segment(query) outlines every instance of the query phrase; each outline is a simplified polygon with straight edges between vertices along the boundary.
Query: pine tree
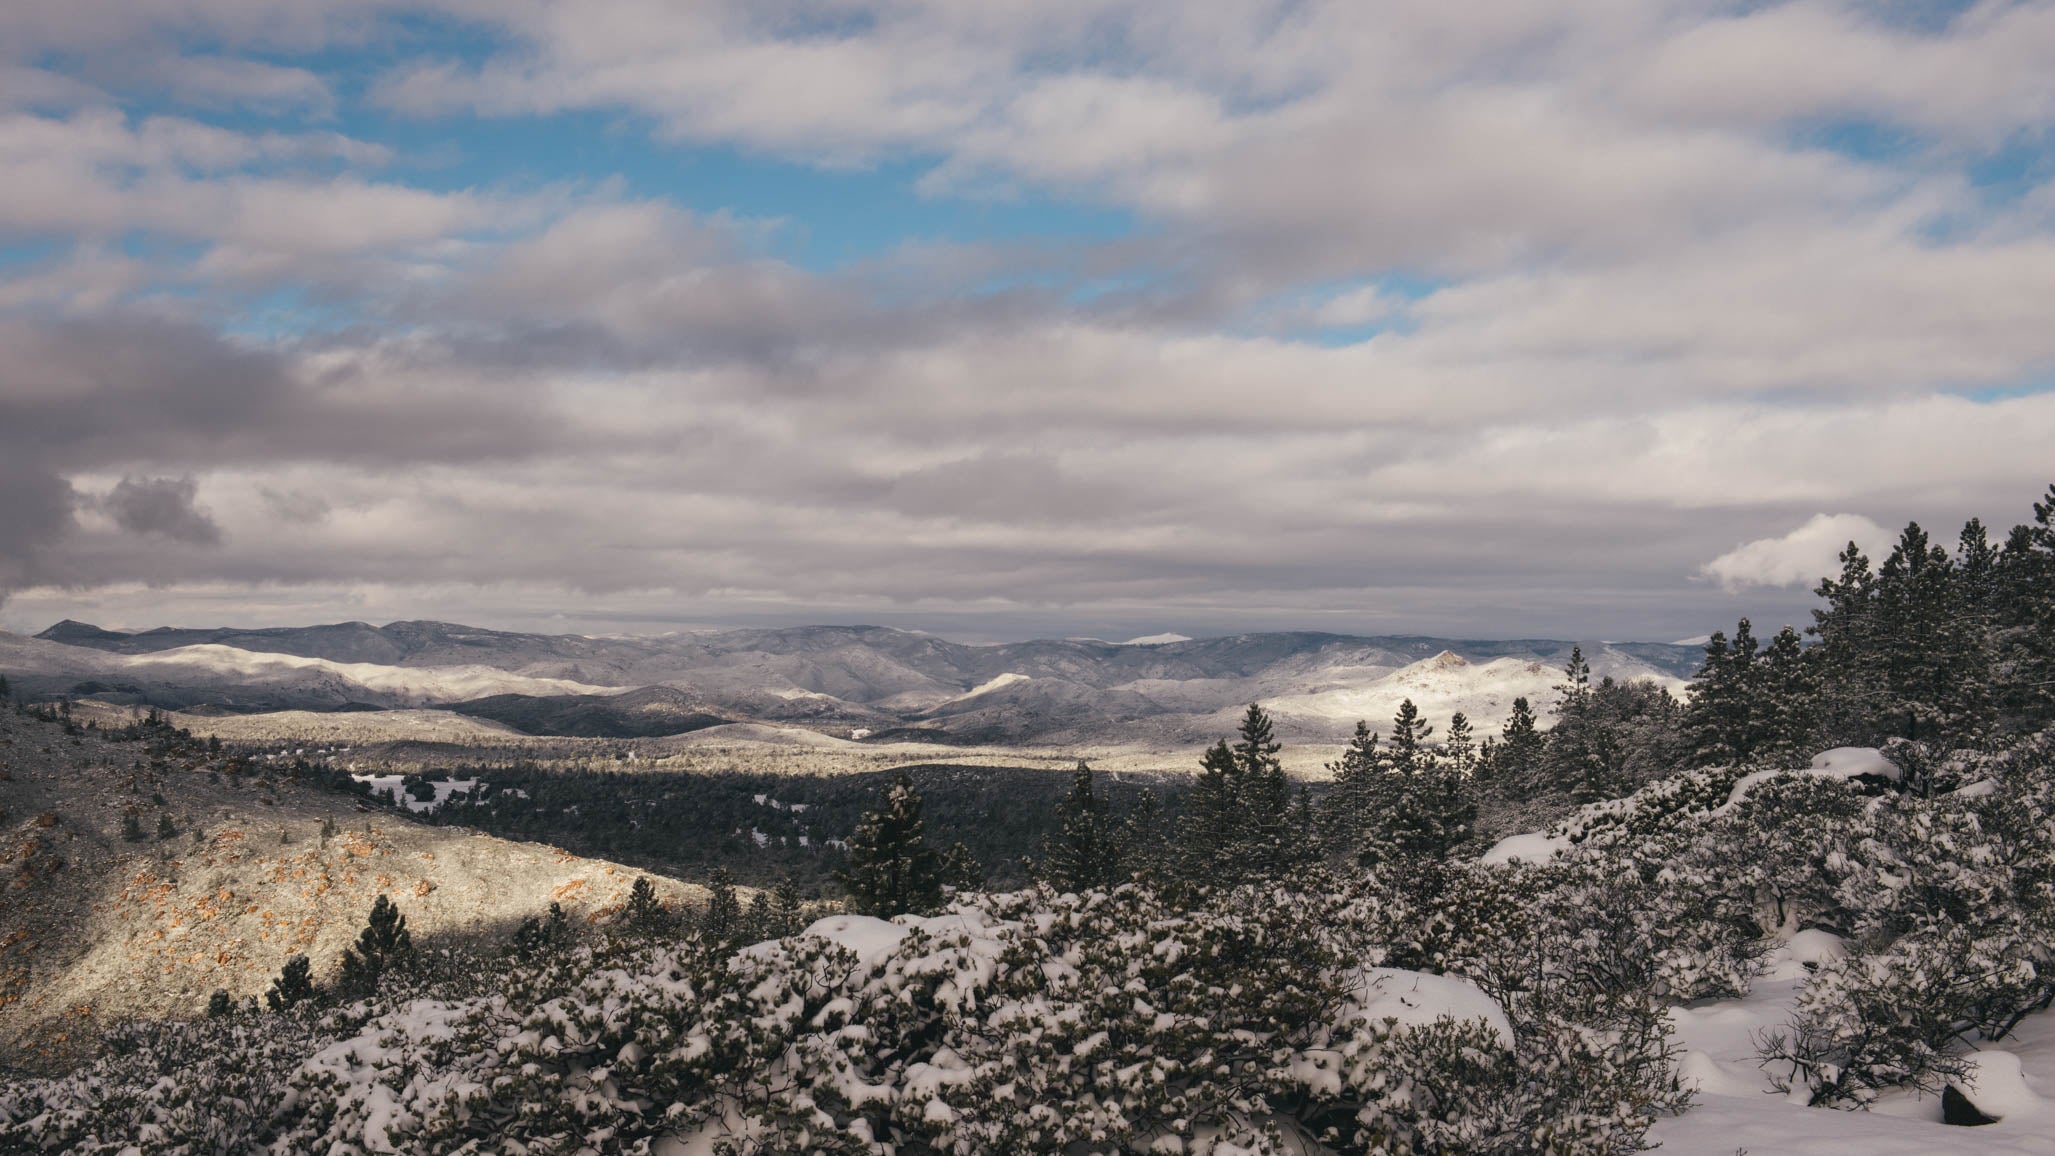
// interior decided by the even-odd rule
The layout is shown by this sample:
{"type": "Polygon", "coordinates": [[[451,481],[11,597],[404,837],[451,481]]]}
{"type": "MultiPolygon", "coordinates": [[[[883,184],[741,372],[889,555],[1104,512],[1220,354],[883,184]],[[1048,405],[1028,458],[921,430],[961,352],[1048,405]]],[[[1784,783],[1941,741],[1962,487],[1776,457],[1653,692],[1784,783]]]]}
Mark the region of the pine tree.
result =
{"type": "Polygon", "coordinates": [[[725,950],[739,941],[742,929],[742,913],[737,891],[731,871],[725,867],[717,867],[709,879],[709,904],[701,919],[700,940],[707,948],[718,951],[725,950]]]}
{"type": "Polygon", "coordinates": [[[217,988],[211,993],[207,1007],[206,1014],[208,1018],[221,1018],[232,1014],[235,1009],[235,1002],[226,989],[217,988]]]}
{"type": "Polygon", "coordinates": [[[122,825],[122,837],[127,841],[136,842],[145,839],[145,834],[140,823],[139,816],[132,811],[124,815],[122,825]]]}
{"type": "Polygon", "coordinates": [[[1386,748],[1386,756],[1390,769],[1396,774],[1411,775],[1424,768],[1432,757],[1426,746],[1435,728],[1422,720],[1414,703],[1407,697],[1402,702],[1395,715],[1390,739],[1386,748]]]}
{"type": "Polygon", "coordinates": [[[1422,721],[1415,704],[1408,698],[1398,707],[1393,724],[1393,741],[1387,753],[1379,792],[1381,806],[1369,825],[1358,851],[1359,862],[1405,878],[1417,891],[1420,881],[1439,878],[1438,869],[1419,874],[1419,869],[1437,866],[1455,847],[1468,839],[1475,812],[1464,777],[1444,758],[1436,758],[1423,744],[1433,728],[1422,721]]]}
{"type": "Polygon", "coordinates": [[[965,843],[958,839],[942,853],[939,873],[946,893],[956,893],[977,891],[983,887],[985,878],[983,867],[965,843]]]}
{"type": "Polygon", "coordinates": [[[1452,769],[1461,775],[1470,776],[1475,772],[1478,762],[1478,755],[1471,724],[1463,712],[1457,711],[1451,716],[1446,737],[1443,746],[1443,754],[1452,769]]]}
{"type": "Polygon", "coordinates": [[[921,797],[906,774],[900,773],[886,790],[879,808],[866,812],[848,841],[848,864],[834,876],[848,894],[850,909],[858,913],[887,917],[903,913],[926,913],[939,907],[943,898],[942,857],[925,844],[921,797]]]}
{"type": "Polygon", "coordinates": [[[569,923],[560,903],[552,902],[545,917],[529,916],[518,926],[512,938],[511,948],[515,955],[525,958],[533,958],[567,944],[570,937],[569,923]]]}
{"type": "Polygon", "coordinates": [[[790,882],[780,882],[773,892],[772,912],[773,925],[769,934],[775,938],[796,934],[803,928],[803,910],[798,893],[790,882]]]}
{"type": "Polygon", "coordinates": [[[632,934],[648,936],[659,934],[671,925],[671,917],[657,896],[653,885],[646,876],[638,876],[633,884],[627,901],[619,917],[620,923],[632,934]]]}
{"type": "Polygon", "coordinates": [[[273,981],[266,993],[266,1004],[274,1011],[281,1011],[315,997],[317,993],[311,979],[311,963],[305,954],[295,954],[288,959],[281,972],[273,981]]]}
{"type": "Polygon", "coordinates": [[[157,837],[161,840],[171,839],[177,835],[177,828],[168,814],[161,814],[156,829],[157,837]]]}
{"type": "Polygon", "coordinates": [[[1290,787],[1280,761],[1272,722],[1256,703],[1249,705],[1233,745],[1222,739],[1202,757],[1201,773],[1186,803],[1185,819],[1180,828],[1179,867],[1185,879],[1207,882],[1232,882],[1279,877],[1305,850],[1295,845],[1290,828],[1290,787]]]}
{"type": "Polygon", "coordinates": [[[338,986],[347,994],[363,996],[375,992],[379,979],[412,955],[413,947],[405,917],[388,897],[382,894],[375,899],[367,921],[354,946],[344,949],[338,986]]]}
{"type": "Polygon", "coordinates": [[[1752,765],[1760,727],[1755,712],[1764,704],[1757,665],[1758,647],[1747,618],[1740,619],[1731,645],[1723,631],[1714,631],[1704,648],[1706,655],[1691,685],[1691,696],[1684,710],[1683,729],[1689,748],[1690,766],[1699,767],[1752,765]]]}
{"type": "Polygon", "coordinates": [[[1874,705],[1880,697],[1875,640],[1877,634],[1876,579],[1869,560],[1852,540],[1838,557],[1842,568],[1839,578],[1824,578],[1814,593],[1827,604],[1811,611],[1814,623],[1807,631],[1818,639],[1814,662],[1820,674],[1823,743],[1830,746],[1867,744],[1875,740],[1874,705]]]}
{"type": "Polygon", "coordinates": [[[1539,792],[1545,741],[1538,727],[1536,716],[1526,697],[1515,697],[1507,722],[1502,727],[1500,741],[1494,753],[1490,777],[1500,792],[1512,799],[1522,800],[1534,797],[1539,792]]]}
{"type": "Polygon", "coordinates": [[[1816,670],[1803,647],[1798,631],[1787,624],[1774,636],[1759,665],[1758,689],[1755,710],[1759,721],[1756,758],[1762,765],[1778,767],[1800,767],[1819,746],[1820,712],[1816,670]]]}
{"type": "Polygon", "coordinates": [[[1321,818],[1322,842],[1330,854],[1353,862],[1360,856],[1365,837],[1388,806],[1387,778],[1383,753],[1379,748],[1380,734],[1370,731],[1365,721],[1358,720],[1353,738],[1340,759],[1326,765],[1334,781],[1325,799],[1321,818]]]}
{"type": "Polygon", "coordinates": [[[1125,833],[1116,828],[1109,814],[1108,801],[1094,790],[1094,771],[1081,759],[1073,774],[1070,792],[1058,806],[1059,831],[1044,839],[1041,866],[1041,877],[1060,890],[1080,893],[1108,887],[1119,880],[1126,842],[1125,833]]]}

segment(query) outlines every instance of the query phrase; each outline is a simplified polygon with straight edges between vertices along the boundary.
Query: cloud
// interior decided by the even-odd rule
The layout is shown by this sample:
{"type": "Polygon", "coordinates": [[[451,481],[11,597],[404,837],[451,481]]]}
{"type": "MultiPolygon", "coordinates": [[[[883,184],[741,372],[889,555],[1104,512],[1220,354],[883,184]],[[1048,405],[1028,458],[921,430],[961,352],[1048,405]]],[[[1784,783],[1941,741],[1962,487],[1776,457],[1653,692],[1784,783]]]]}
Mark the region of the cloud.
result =
{"type": "Polygon", "coordinates": [[[1747,542],[1704,565],[1700,573],[1719,582],[1727,590],[1734,591],[1753,586],[1810,586],[1839,572],[1838,554],[1852,541],[1873,559],[1889,548],[1893,535],[1868,517],[1851,514],[1818,514],[1786,535],[1747,542]]]}
{"type": "Polygon", "coordinates": [[[206,511],[196,506],[197,482],[190,476],[179,478],[142,478],[124,477],[111,491],[97,499],[96,506],[103,511],[122,529],[137,535],[153,535],[193,545],[212,546],[222,541],[220,528],[206,511]]]}

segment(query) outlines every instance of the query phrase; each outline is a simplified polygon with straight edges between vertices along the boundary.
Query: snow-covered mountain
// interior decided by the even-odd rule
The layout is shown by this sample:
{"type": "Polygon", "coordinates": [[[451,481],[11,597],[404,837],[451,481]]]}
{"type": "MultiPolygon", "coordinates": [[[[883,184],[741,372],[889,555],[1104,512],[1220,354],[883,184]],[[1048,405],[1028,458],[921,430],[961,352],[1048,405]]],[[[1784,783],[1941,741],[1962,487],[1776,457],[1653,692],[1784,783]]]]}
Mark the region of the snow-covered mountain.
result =
{"type": "MultiPolygon", "coordinates": [[[[1279,632],[1200,639],[1147,638],[1121,643],[1076,638],[973,647],[914,632],[867,626],[821,626],[644,637],[521,634],[437,622],[345,623],[300,628],[113,631],[67,620],[32,638],[0,634],[0,670],[27,694],[84,696],[164,706],[255,710],[441,706],[536,734],[647,736],[734,722],[797,726],[839,735],[865,729],[878,739],[956,742],[1205,741],[1227,729],[1245,703],[1263,702],[1289,738],[1330,739],[1345,735],[1357,719],[1384,720],[1408,697],[1432,720],[1463,710],[1480,729],[1497,726],[1518,696],[1545,710],[1573,643],[1556,640],[1485,641],[1279,632]]],[[[1595,679],[1652,680],[1678,690],[1701,656],[1699,649],[1666,643],[1584,643],[1595,679]]]]}

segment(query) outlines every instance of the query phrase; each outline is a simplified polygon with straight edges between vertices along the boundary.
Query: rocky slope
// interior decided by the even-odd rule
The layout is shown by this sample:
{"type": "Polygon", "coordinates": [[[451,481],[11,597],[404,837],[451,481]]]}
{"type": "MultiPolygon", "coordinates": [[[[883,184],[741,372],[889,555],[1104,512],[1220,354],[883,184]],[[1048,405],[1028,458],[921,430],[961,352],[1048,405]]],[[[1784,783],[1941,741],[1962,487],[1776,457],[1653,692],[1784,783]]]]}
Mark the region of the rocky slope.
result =
{"type": "MultiPolygon", "coordinates": [[[[599,921],[622,904],[637,872],[557,850],[415,823],[390,811],[366,809],[352,797],[262,771],[228,774],[231,760],[194,746],[117,740],[0,709],[0,1055],[21,1066],[62,1062],[87,1027],[125,1016],[196,1013],[216,988],[238,996],[259,994],[291,953],[308,953],[319,977],[331,972],[379,893],[398,902],[420,944],[453,938],[502,937],[521,919],[560,901],[576,920],[599,921]],[[128,815],[136,816],[140,840],[123,834],[128,815]]],[[[668,904],[701,902],[702,890],[653,877],[668,904]]]]}

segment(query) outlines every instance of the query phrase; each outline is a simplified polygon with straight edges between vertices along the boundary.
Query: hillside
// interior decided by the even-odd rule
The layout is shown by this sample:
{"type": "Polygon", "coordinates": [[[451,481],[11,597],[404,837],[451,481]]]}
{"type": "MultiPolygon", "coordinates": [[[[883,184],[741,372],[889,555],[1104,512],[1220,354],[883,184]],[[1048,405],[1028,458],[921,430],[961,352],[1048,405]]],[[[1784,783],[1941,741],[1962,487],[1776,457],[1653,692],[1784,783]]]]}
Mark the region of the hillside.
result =
{"type": "MultiPolygon", "coordinates": [[[[164,628],[128,634],[67,620],[30,639],[0,635],[0,670],[31,695],[232,711],[447,708],[531,734],[612,738],[657,737],[725,723],[771,724],[881,742],[1193,745],[1212,741],[1251,700],[1271,706],[1285,735],[1304,741],[1340,741],[1358,718],[1383,718],[1406,696],[1432,706],[1438,718],[1461,709],[1480,727],[1497,727],[1517,696],[1544,707],[1573,643],[1547,640],[1475,641],[1294,632],[1117,644],[1090,640],[1043,640],[979,647],[882,627],[820,626],[626,638],[519,634],[431,622],[357,623],[261,630],[164,628]]],[[[1677,692],[1703,655],[1695,646],[1595,642],[1584,645],[1595,678],[1653,682],[1677,692]]]]}
{"type": "MultiPolygon", "coordinates": [[[[622,903],[636,873],[605,861],[581,858],[550,847],[418,824],[386,811],[367,811],[352,797],[273,773],[227,774],[228,761],[182,745],[66,733],[65,726],[0,709],[0,1052],[25,1065],[72,1058],[72,1045],[106,1023],[131,1015],[197,1014],[217,988],[238,996],[259,994],[291,953],[308,953],[320,974],[332,968],[379,893],[395,898],[421,942],[503,938],[517,921],[560,901],[576,920],[595,921],[622,903]],[[134,814],[142,839],[124,838],[124,819],[134,814]]],[[[695,903],[703,891],[659,878],[660,892],[673,904],[695,903]]]]}

